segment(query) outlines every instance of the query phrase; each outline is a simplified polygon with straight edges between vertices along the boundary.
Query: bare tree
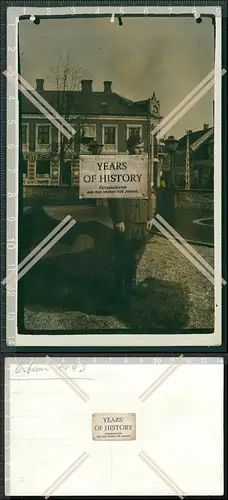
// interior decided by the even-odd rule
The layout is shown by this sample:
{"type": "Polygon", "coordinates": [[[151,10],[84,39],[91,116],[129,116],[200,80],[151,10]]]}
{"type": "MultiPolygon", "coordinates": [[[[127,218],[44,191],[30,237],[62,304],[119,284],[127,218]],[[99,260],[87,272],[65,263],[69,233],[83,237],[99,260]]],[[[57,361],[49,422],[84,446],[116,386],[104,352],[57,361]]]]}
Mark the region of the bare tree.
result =
{"type": "Polygon", "coordinates": [[[68,52],[63,55],[58,55],[55,66],[51,68],[50,75],[50,80],[52,80],[56,89],[56,103],[55,103],[58,112],[76,131],[75,135],[69,140],[64,134],[60,133],[60,141],[55,146],[54,155],[59,157],[60,163],[60,183],[62,182],[64,162],[65,162],[66,155],[72,148],[79,153],[80,149],[80,144],[83,139],[83,132],[86,121],[86,113],[84,112],[84,106],[86,102],[82,95],[80,98],[80,107],[83,111],[80,113],[78,109],[78,100],[76,92],[80,90],[80,84],[82,79],[87,77],[86,73],[71,54],[68,52]]]}

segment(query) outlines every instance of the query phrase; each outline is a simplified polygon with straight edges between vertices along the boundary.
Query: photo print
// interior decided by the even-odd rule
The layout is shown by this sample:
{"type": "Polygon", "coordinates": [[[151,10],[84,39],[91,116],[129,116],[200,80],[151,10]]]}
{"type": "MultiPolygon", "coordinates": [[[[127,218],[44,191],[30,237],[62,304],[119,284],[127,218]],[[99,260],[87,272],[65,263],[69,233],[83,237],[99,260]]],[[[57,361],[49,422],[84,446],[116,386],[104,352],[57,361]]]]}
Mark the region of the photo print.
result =
{"type": "MultiPolygon", "coordinates": [[[[90,8],[61,7],[52,9],[27,7],[26,13],[9,10],[9,24],[18,14],[18,58],[13,51],[8,53],[8,69],[16,65],[18,81],[6,74],[9,94],[19,94],[18,129],[19,144],[16,173],[7,172],[8,183],[14,176],[15,188],[19,190],[19,200],[8,195],[8,248],[11,237],[16,238],[9,251],[7,273],[16,271],[15,288],[10,292],[10,275],[4,282],[8,288],[7,340],[10,345],[138,346],[221,345],[221,218],[218,214],[221,207],[221,90],[223,73],[221,67],[221,11],[216,7],[176,8],[155,7],[150,9],[126,7],[121,14],[119,8],[103,7],[98,14],[90,8]],[[12,223],[18,217],[19,225],[12,223]],[[17,237],[18,241],[19,265],[17,254],[17,237]]],[[[8,163],[16,159],[15,148],[8,150],[8,163]]],[[[8,99],[8,128],[11,110],[15,103],[8,99]]]]}

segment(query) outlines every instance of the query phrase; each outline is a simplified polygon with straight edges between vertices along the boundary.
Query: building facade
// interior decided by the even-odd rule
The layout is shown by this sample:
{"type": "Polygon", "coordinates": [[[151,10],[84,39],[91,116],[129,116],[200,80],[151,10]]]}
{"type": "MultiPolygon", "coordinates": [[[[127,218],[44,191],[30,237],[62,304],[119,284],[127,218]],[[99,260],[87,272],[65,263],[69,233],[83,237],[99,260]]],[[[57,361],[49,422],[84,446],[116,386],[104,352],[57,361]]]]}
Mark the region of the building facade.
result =
{"type": "MultiPolygon", "coordinates": [[[[189,131],[190,155],[189,157],[190,161],[190,187],[193,189],[213,189],[214,181],[214,130],[205,124],[200,131],[189,131]]],[[[185,170],[186,160],[187,134],[179,140],[175,155],[175,172],[176,186],[185,187],[185,170]]]]}
{"type": "MultiPolygon", "coordinates": [[[[189,140],[190,186],[191,189],[213,189],[214,180],[214,129],[205,124],[201,130],[188,132],[189,136],[189,140]]],[[[173,184],[177,187],[181,188],[185,188],[186,167],[187,139],[187,134],[178,140],[171,136],[160,141],[157,155],[160,160],[162,175],[167,185],[173,184]],[[173,167],[173,176],[170,174],[173,167]]]]}
{"type": "MultiPolygon", "coordinates": [[[[22,158],[23,186],[78,186],[79,178],[79,154],[89,154],[88,144],[93,141],[104,144],[102,154],[126,154],[126,143],[130,134],[140,134],[145,144],[145,150],[149,153],[149,132],[151,128],[157,125],[162,118],[160,114],[160,104],[154,93],[148,100],[134,102],[112,91],[112,82],[104,82],[104,88],[102,92],[93,91],[91,80],[81,80],[81,91],[71,92],[68,100],[71,104],[71,108],[68,112],[67,120],[77,132],[77,139],[65,140],[61,133],[24,95],[21,99],[22,121],[22,158]]],[[[58,101],[69,97],[58,91],[44,90],[44,80],[38,80],[36,89],[40,96],[65,118],[65,113],[60,111],[58,101]]]]}

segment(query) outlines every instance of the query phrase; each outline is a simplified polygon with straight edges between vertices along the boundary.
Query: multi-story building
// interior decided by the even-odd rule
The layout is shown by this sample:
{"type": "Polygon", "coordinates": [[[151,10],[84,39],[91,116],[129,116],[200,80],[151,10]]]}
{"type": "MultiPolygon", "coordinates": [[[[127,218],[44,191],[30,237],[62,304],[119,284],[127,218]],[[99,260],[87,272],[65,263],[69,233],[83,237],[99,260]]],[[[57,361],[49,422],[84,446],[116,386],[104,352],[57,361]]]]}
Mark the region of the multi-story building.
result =
{"type": "MultiPolygon", "coordinates": [[[[195,131],[189,131],[190,156],[190,184],[191,188],[211,189],[213,188],[214,166],[214,130],[205,124],[201,130],[195,131]]],[[[175,161],[175,173],[176,185],[181,187],[185,186],[186,153],[187,143],[187,135],[184,135],[179,141],[176,149],[174,163],[175,161]]]]}
{"type": "Polygon", "coordinates": [[[167,185],[171,185],[174,184],[176,187],[185,188],[186,164],[187,142],[187,134],[189,136],[190,187],[193,189],[213,189],[214,163],[214,129],[205,124],[201,130],[195,131],[189,130],[188,133],[178,140],[173,135],[160,141],[157,150],[157,155],[160,160],[160,164],[164,179],[167,185]],[[172,174],[173,176],[173,183],[172,181],[172,174]]]}
{"type": "MultiPolygon", "coordinates": [[[[112,82],[104,81],[104,88],[102,92],[93,91],[93,80],[81,80],[81,91],[71,92],[68,100],[71,104],[68,121],[74,128],[79,130],[80,141],[70,141],[64,153],[64,160],[61,164],[61,176],[60,172],[60,146],[61,140],[60,131],[23,95],[21,99],[22,121],[23,182],[25,186],[78,186],[79,155],[88,152],[88,144],[92,139],[103,144],[103,153],[126,153],[126,143],[130,134],[140,134],[145,143],[145,150],[149,152],[149,131],[161,121],[160,110],[160,104],[155,95],[145,100],[134,102],[112,91],[112,82]]],[[[59,100],[66,97],[58,90],[44,90],[44,80],[38,79],[36,91],[59,113],[59,100]]]]}

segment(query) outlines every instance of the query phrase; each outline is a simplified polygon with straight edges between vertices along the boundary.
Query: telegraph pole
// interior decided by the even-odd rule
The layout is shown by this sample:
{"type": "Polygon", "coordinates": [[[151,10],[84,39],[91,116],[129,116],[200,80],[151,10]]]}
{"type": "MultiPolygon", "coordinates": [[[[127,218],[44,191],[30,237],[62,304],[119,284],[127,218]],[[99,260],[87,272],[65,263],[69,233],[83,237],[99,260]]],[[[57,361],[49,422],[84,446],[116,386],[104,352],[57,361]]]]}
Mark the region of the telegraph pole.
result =
{"type": "Polygon", "coordinates": [[[188,129],[187,134],[187,139],[186,152],[186,156],[185,173],[185,189],[188,190],[190,189],[190,132],[188,129]]]}

